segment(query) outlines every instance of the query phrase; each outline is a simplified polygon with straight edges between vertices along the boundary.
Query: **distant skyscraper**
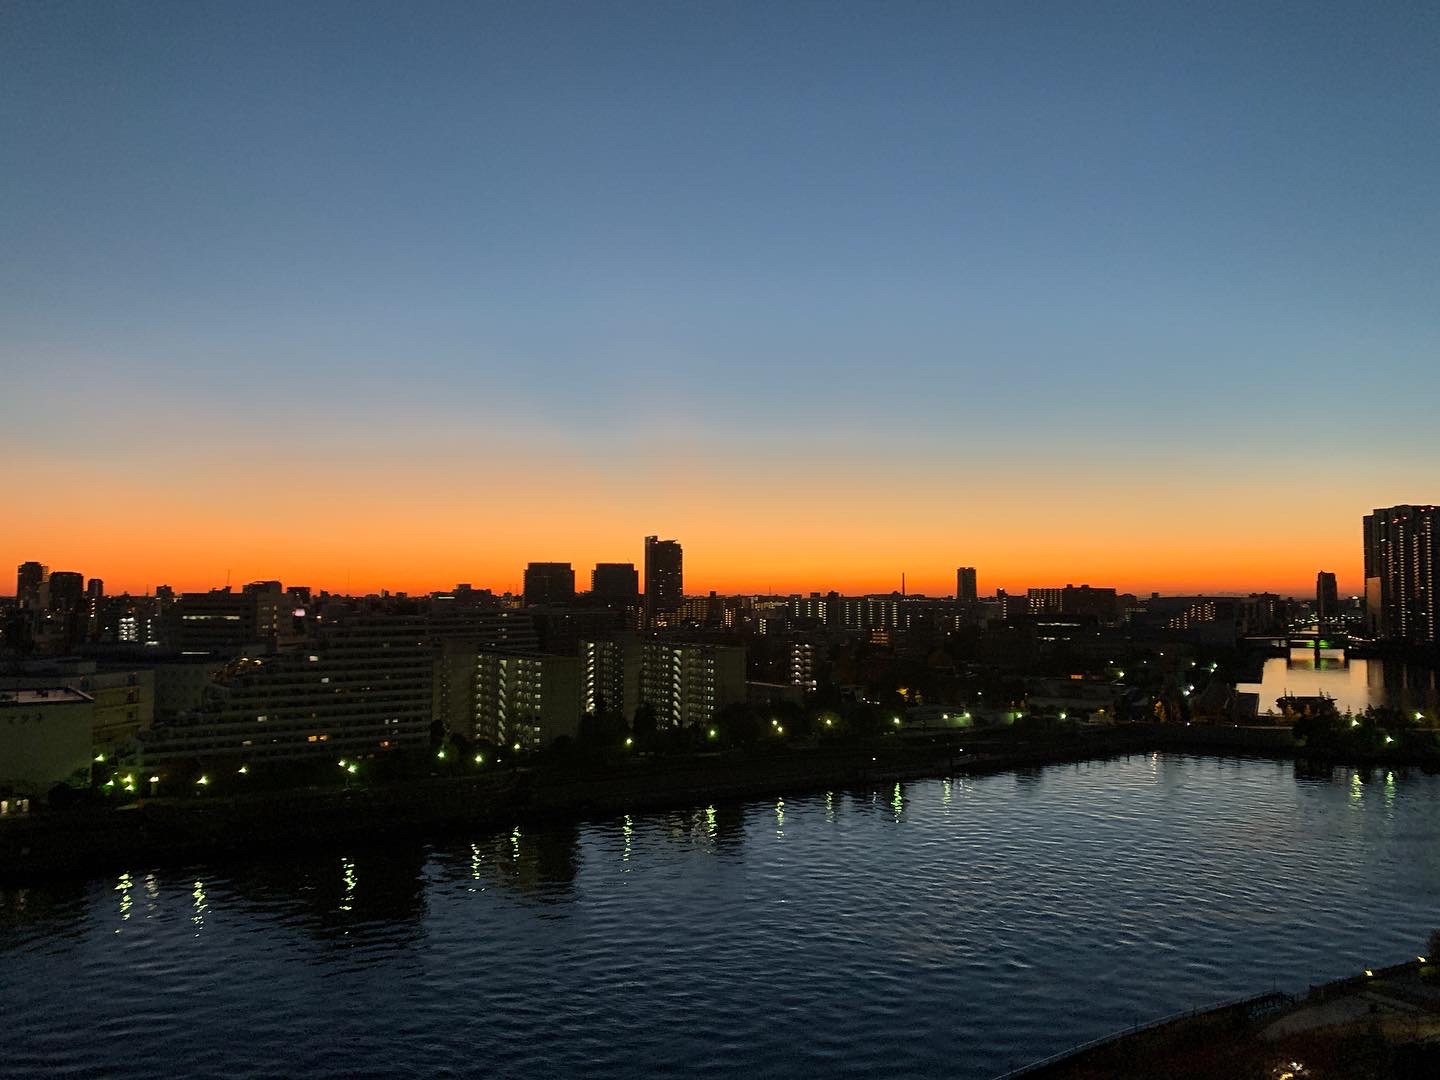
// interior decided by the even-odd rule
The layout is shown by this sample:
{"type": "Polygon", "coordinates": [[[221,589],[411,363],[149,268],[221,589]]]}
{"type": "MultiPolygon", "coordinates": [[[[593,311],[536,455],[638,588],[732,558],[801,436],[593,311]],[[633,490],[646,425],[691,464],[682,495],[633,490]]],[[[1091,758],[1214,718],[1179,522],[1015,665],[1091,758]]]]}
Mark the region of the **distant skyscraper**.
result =
{"type": "Polygon", "coordinates": [[[85,580],[82,573],[71,571],[53,571],[47,579],[48,595],[48,610],[54,613],[71,613],[81,610],[84,605],[85,589],[85,580]]]}
{"type": "Polygon", "coordinates": [[[957,579],[956,600],[964,603],[974,603],[978,599],[976,567],[962,567],[957,570],[957,579]]]}
{"type": "Polygon", "coordinates": [[[676,540],[662,540],[655,536],[646,536],[645,541],[645,567],[644,598],[646,627],[654,626],[658,618],[678,609],[683,599],[683,557],[681,545],[676,540]]]}
{"type": "Polygon", "coordinates": [[[1317,575],[1316,604],[1317,626],[1323,632],[1339,617],[1339,608],[1338,589],[1336,575],[1332,572],[1321,571],[1317,575]]]}
{"type": "Polygon", "coordinates": [[[639,573],[633,563],[597,563],[592,573],[591,584],[591,598],[594,602],[618,608],[636,606],[639,601],[639,573]]]}
{"type": "Polygon", "coordinates": [[[1440,507],[1402,505],[1377,510],[1363,519],[1366,612],[1369,629],[1378,639],[1418,645],[1440,645],[1440,604],[1437,600],[1437,569],[1440,565],[1440,507]]]}
{"type": "Polygon", "coordinates": [[[48,575],[48,568],[38,562],[31,561],[20,564],[17,570],[17,589],[16,594],[17,604],[20,608],[39,609],[41,600],[41,589],[48,575]]]}
{"type": "Polygon", "coordinates": [[[571,563],[545,563],[531,562],[526,568],[524,575],[524,600],[527,605],[564,605],[573,603],[575,596],[575,576],[571,563]]]}

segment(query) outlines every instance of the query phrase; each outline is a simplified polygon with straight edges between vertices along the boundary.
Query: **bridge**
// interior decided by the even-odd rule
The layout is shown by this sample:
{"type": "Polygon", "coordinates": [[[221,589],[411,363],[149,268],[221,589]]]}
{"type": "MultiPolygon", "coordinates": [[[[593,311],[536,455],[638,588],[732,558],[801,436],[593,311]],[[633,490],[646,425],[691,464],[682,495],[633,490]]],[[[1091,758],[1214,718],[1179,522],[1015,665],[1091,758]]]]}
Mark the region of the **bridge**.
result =
{"type": "Polygon", "coordinates": [[[1349,646],[1349,635],[1345,629],[1337,627],[1312,627],[1300,630],[1289,630],[1285,634],[1255,635],[1245,637],[1246,642],[1269,645],[1278,648],[1304,648],[1316,651],[1331,650],[1343,650],[1349,646]]]}

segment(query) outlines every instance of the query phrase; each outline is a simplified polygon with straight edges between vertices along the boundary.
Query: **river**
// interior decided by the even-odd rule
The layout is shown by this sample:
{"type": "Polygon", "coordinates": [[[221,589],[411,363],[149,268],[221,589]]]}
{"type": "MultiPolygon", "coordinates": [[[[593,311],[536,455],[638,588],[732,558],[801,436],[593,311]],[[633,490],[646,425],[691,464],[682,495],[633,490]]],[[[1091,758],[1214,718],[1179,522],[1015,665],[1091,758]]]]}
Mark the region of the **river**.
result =
{"type": "Polygon", "coordinates": [[[1118,760],[531,828],[450,841],[130,872],[95,881],[0,891],[0,970],[5,998],[0,1076],[243,1076],[758,1077],[916,1075],[981,1078],[1122,1027],[1213,1001],[1320,981],[1414,956],[1440,921],[1440,778],[1384,771],[1301,776],[1290,763],[1140,754],[1118,760]]]}
{"type": "Polygon", "coordinates": [[[1324,694],[1334,699],[1339,712],[1362,712],[1369,706],[1391,706],[1409,713],[1419,711],[1432,721],[1440,704],[1440,676],[1435,669],[1393,660],[1371,659],[1347,659],[1342,651],[1325,651],[1317,658],[1311,649],[1291,649],[1287,657],[1271,657],[1265,660],[1260,683],[1238,684],[1237,691],[1259,693],[1259,712],[1279,712],[1275,699],[1287,694],[1310,696],[1324,694]]]}

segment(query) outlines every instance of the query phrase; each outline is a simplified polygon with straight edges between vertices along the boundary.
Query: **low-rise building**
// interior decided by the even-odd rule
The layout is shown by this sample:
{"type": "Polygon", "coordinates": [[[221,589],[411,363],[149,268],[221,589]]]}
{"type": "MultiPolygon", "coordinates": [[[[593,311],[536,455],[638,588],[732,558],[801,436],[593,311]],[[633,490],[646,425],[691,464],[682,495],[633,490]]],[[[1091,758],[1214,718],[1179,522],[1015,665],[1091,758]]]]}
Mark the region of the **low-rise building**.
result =
{"type": "Polygon", "coordinates": [[[8,799],[42,797],[58,784],[87,785],[92,757],[92,731],[94,723],[94,700],[75,688],[12,688],[0,692],[0,793],[8,799]]]}

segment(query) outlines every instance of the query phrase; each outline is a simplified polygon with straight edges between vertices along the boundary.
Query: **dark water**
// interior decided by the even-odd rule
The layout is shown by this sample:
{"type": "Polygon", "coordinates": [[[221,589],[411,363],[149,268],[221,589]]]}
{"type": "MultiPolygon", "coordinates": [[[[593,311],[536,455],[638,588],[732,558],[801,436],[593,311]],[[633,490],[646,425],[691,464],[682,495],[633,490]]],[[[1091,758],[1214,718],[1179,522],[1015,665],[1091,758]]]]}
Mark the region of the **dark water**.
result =
{"type": "Polygon", "coordinates": [[[137,1076],[841,1076],[918,1075],[979,1078],[1127,1025],[1219,999],[1305,984],[1412,957],[1440,921],[1440,781],[1413,773],[1302,779],[1286,764],[1140,756],[1129,760],[628,818],[478,837],[472,842],[122,875],[89,884],[0,893],[0,1074],[137,1076]]]}

